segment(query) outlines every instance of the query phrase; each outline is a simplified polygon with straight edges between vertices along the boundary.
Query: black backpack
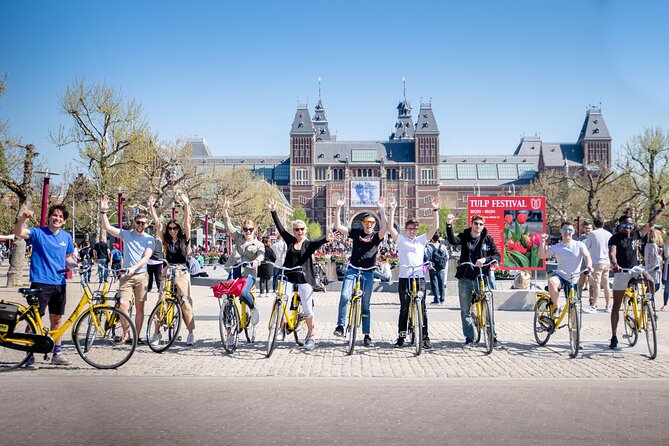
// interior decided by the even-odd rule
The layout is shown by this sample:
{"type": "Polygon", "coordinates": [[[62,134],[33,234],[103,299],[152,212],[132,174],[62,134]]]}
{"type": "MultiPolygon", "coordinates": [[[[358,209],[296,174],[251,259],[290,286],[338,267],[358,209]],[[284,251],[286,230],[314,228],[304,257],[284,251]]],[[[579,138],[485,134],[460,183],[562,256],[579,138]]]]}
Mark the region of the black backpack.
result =
{"type": "Polygon", "coordinates": [[[448,258],[448,254],[447,249],[444,250],[440,249],[442,245],[440,242],[439,244],[433,247],[431,261],[434,265],[434,269],[440,270],[445,269],[447,264],[448,258]]]}

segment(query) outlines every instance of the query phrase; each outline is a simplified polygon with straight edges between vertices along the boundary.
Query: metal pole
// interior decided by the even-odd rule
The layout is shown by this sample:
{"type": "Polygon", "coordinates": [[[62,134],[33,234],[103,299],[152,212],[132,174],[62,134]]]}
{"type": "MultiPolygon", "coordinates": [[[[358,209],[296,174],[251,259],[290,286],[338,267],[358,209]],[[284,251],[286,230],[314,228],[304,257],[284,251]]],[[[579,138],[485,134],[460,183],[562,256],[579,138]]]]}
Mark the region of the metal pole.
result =
{"type": "MultiPolygon", "coordinates": [[[[122,192],[119,191],[118,196],[118,223],[117,225],[118,229],[122,229],[123,211],[123,196],[122,192]]],[[[119,238],[118,240],[119,248],[122,252],[123,248],[123,243],[121,239],[119,238]]]]}
{"type": "Polygon", "coordinates": [[[44,176],[43,183],[43,192],[41,209],[41,213],[40,226],[42,227],[46,226],[47,214],[48,201],[49,187],[50,178],[48,173],[44,176]]]}
{"type": "Polygon", "coordinates": [[[209,254],[209,241],[208,243],[209,237],[208,239],[209,233],[209,217],[207,213],[205,216],[205,253],[209,254]]]}
{"type": "Polygon", "coordinates": [[[72,236],[73,242],[76,242],[75,222],[75,195],[73,192],[72,201],[72,236]]]}

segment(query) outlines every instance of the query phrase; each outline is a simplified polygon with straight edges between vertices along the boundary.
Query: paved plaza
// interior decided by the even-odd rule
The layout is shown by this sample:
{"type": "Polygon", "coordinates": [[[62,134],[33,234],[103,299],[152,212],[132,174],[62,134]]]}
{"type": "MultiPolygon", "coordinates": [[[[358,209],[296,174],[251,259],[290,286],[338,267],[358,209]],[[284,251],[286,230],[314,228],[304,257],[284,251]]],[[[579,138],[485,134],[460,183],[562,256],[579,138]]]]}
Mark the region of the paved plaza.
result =
{"type": "MultiPolygon", "coordinates": [[[[456,306],[456,297],[448,295],[446,305],[428,305],[429,331],[434,347],[416,358],[411,347],[395,348],[393,344],[397,336],[398,296],[394,293],[374,293],[371,304],[373,348],[365,348],[360,343],[351,357],[346,354],[344,340],[333,336],[339,296],[337,292],[315,293],[318,349],[311,351],[298,347],[290,336],[280,343],[271,358],[264,357],[271,298],[258,298],[260,317],[255,344],[246,343],[242,335],[238,350],[230,356],[221,347],[218,325],[219,304],[208,287],[192,286],[195,311],[197,344],[193,348],[185,345],[186,331],[182,332],[184,338],[163,354],[156,354],[145,345],[140,345],[128,363],[116,370],[96,370],[79,358],[69,338],[64,338],[64,352],[74,362],[70,367],[53,366],[38,357],[39,370],[13,372],[21,375],[40,376],[86,375],[95,376],[185,376],[359,378],[516,378],[520,379],[545,378],[555,379],[630,378],[669,379],[669,337],[663,328],[665,313],[659,313],[658,330],[658,356],[656,360],[648,360],[645,338],[642,333],[636,347],[629,347],[622,337],[622,324],[619,331],[621,350],[608,350],[610,334],[609,315],[601,310],[598,314],[583,314],[582,351],[576,359],[568,357],[568,339],[566,329],[559,330],[545,347],[539,347],[534,340],[532,330],[532,311],[496,311],[497,334],[502,345],[489,356],[480,348],[464,349],[459,312],[456,306]]],[[[68,311],[74,308],[81,293],[79,282],[74,280],[68,283],[68,311]]],[[[20,300],[14,289],[0,288],[0,298],[20,300]]],[[[146,311],[150,312],[157,298],[157,292],[151,292],[146,311]]]]}

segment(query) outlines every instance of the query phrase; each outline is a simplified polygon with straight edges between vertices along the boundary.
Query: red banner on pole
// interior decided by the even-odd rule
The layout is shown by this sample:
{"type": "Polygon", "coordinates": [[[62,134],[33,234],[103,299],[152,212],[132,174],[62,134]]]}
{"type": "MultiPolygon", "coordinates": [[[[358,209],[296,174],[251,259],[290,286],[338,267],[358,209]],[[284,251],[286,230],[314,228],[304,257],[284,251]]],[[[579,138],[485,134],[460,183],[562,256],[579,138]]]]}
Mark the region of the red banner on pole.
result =
{"type": "Polygon", "coordinates": [[[489,235],[493,237],[502,257],[500,269],[509,270],[545,270],[545,261],[538,258],[538,247],[541,240],[540,235],[546,232],[546,202],[544,196],[498,196],[494,197],[468,196],[468,209],[469,221],[473,215],[482,215],[485,219],[485,226],[489,235]]]}

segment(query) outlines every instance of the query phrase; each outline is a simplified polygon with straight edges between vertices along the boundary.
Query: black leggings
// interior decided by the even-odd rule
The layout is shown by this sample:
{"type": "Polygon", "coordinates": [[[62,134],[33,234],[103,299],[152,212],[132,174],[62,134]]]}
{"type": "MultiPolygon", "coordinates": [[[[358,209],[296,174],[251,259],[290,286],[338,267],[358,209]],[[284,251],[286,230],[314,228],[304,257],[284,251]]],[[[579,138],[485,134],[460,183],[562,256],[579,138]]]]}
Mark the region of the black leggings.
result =
{"type": "Polygon", "coordinates": [[[151,291],[153,284],[155,278],[156,285],[158,290],[160,290],[161,282],[162,268],[162,264],[155,265],[147,265],[148,277],[148,286],[147,291],[151,291]]]}
{"type": "Polygon", "coordinates": [[[264,277],[260,277],[260,294],[265,294],[269,293],[270,289],[270,282],[271,282],[273,278],[272,276],[266,277],[262,276],[264,277]]]}

